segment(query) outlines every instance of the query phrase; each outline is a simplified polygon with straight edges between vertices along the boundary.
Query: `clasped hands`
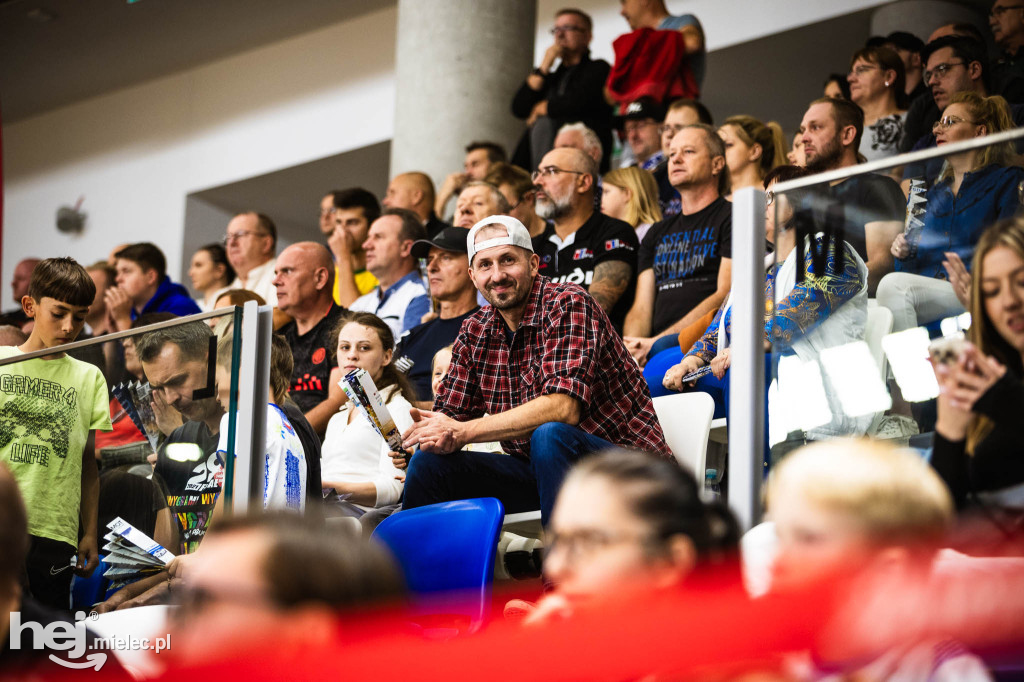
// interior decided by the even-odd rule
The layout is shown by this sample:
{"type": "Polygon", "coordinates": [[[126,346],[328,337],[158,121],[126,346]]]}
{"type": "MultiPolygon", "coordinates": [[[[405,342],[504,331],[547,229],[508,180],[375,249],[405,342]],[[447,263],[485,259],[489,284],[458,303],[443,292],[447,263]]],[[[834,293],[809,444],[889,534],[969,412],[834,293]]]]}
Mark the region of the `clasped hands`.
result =
{"type": "MultiPolygon", "coordinates": [[[[402,434],[403,447],[412,450],[419,448],[439,454],[448,454],[458,451],[470,442],[467,423],[458,421],[441,413],[413,408],[409,411],[414,423],[402,434]]],[[[391,452],[392,461],[398,469],[405,469],[408,461],[407,454],[400,452],[391,452]]]]}

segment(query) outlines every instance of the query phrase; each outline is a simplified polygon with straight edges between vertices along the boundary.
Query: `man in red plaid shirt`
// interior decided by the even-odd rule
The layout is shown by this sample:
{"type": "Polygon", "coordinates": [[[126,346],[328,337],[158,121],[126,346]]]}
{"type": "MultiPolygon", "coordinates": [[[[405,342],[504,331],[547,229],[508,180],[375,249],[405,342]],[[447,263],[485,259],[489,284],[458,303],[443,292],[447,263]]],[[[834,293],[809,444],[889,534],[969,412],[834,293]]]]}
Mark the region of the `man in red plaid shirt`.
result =
{"type": "Polygon", "coordinates": [[[405,509],[448,500],[493,496],[501,500],[509,513],[540,508],[545,525],[566,472],[581,456],[615,446],[651,451],[671,457],[641,373],[600,305],[585,290],[575,284],[558,284],[538,274],[539,258],[533,251],[528,230],[517,220],[507,216],[492,216],[477,223],[467,235],[471,277],[489,304],[464,322],[454,346],[450,368],[437,393],[434,412],[412,410],[415,423],[403,435],[405,447],[420,447],[408,463],[404,503],[405,509]],[[463,451],[467,444],[500,440],[506,454],[463,451]]]}

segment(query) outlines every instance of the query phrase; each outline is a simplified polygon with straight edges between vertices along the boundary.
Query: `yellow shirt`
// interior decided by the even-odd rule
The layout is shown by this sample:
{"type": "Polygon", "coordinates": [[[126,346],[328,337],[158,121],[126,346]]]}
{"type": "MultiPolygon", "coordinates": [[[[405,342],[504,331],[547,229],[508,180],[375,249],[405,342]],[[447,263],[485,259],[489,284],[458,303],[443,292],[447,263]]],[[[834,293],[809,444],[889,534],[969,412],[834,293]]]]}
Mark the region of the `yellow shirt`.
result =
{"type": "MultiPolygon", "coordinates": [[[[379,282],[370,272],[364,269],[354,274],[354,278],[357,289],[360,295],[364,295],[368,293],[378,286],[379,282]]],[[[336,267],[335,274],[335,280],[333,294],[334,300],[336,304],[341,305],[338,269],[336,267]]]]}

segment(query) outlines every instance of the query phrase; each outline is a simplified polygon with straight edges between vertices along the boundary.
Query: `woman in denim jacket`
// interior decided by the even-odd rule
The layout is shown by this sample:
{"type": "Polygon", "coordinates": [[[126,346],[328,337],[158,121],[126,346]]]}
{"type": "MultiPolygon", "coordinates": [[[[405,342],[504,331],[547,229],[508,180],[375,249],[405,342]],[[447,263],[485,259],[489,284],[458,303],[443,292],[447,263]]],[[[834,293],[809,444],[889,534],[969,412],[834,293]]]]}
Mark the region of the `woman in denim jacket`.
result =
{"type": "MultiPolygon", "coordinates": [[[[969,263],[980,235],[990,225],[998,220],[1015,215],[1021,208],[1021,184],[1024,179],[1024,169],[1014,165],[1018,160],[1010,143],[1006,142],[949,156],[936,184],[923,195],[912,186],[908,208],[907,229],[894,240],[891,251],[896,260],[895,270],[881,280],[876,295],[878,302],[893,311],[895,331],[900,331],[964,312],[965,307],[948,274],[948,264],[969,263]]],[[[955,95],[933,128],[938,146],[1008,130],[1014,127],[1006,101],[1000,96],[982,97],[972,92],[962,92],[955,95]]]]}

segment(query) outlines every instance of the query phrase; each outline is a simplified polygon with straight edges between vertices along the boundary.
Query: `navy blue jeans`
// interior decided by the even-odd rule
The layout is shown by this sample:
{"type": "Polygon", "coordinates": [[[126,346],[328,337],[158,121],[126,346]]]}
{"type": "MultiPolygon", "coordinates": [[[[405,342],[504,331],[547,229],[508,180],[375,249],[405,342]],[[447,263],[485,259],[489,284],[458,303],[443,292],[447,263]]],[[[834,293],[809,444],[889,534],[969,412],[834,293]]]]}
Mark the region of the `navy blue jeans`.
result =
{"type": "Polygon", "coordinates": [[[615,446],[610,442],[563,423],[551,422],[539,426],[531,437],[529,460],[501,454],[474,452],[463,450],[449,454],[439,454],[419,449],[410,460],[405,484],[403,508],[407,509],[445,501],[483,497],[495,497],[502,501],[507,514],[541,509],[542,523],[546,526],[563,479],[571,466],[585,455],[615,446]]]}

